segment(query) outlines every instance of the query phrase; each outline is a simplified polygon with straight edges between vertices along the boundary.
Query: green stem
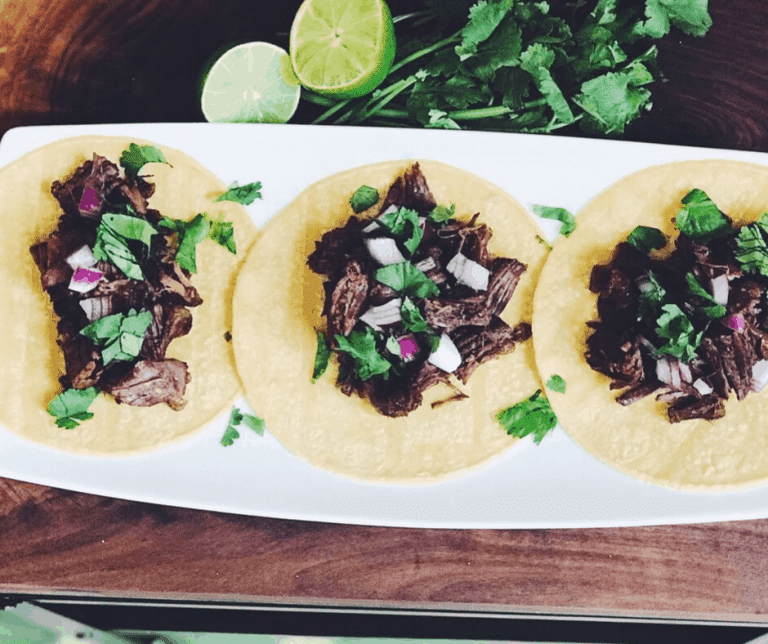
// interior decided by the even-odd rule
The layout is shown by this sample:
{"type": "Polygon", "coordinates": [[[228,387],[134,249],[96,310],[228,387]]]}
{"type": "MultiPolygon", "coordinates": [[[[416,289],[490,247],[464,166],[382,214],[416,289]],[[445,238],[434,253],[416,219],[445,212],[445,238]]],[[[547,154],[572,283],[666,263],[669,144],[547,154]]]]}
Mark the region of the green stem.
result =
{"type": "Polygon", "coordinates": [[[404,66],[449,44],[458,38],[461,32],[461,30],[448,37],[430,46],[413,53],[397,63],[390,70],[389,74],[392,74],[404,66]]]}
{"type": "Polygon", "coordinates": [[[414,17],[418,17],[432,14],[430,10],[422,10],[424,11],[412,12],[414,13],[400,15],[393,18],[393,23],[397,23],[403,20],[406,20],[414,17]]]}
{"type": "Polygon", "coordinates": [[[303,89],[301,98],[309,102],[317,105],[326,107],[336,105],[339,101],[323,96],[307,90],[303,89]]]}
{"type": "Polygon", "coordinates": [[[349,102],[349,100],[345,101],[341,101],[336,103],[312,121],[312,124],[317,124],[321,123],[332,116],[339,111],[345,107],[346,107],[349,102]]]}
{"type": "Polygon", "coordinates": [[[503,106],[493,106],[495,107],[478,108],[466,110],[461,110],[448,113],[448,118],[455,120],[472,120],[486,118],[491,118],[511,113],[513,109],[503,106]]]}
{"type": "Polygon", "coordinates": [[[370,117],[378,112],[388,103],[398,95],[416,82],[416,76],[411,76],[406,79],[404,79],[393,85],[382,95],[378,96],[378,102],[368,109],[364,109],[354,122],[359,123],[365,119],[370,117]]]}

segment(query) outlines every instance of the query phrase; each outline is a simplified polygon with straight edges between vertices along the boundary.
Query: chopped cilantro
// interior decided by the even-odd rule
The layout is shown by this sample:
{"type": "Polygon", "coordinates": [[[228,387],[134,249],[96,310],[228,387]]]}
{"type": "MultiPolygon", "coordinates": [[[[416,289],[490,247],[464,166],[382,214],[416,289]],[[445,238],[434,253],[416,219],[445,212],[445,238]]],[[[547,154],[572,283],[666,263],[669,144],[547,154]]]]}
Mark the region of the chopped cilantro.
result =
{"type": "Polygon", "coordinates": [[[429,278],[409,261],[405,261],[379,268],[375,274],[375,279],[399,292],[412,297],[426,298],[439,295],[439,288],[436,283],[429,278]]]}
{"type": "Polygon", "coordinates": [[[703,330],[697,333],[692,323],[682,310],[675,304],[666,304],[661,307],[664,312],[657,320],[656,334],[660,337],[668,340],[666,344],[657,349],[658,353],[668,354],[678,358],[686,364],[695,357],[695,353],[699,346],[704,332],[703,330]]]}
{"type": "Polygon", "coordinates": [[[637,27],[636,33],[660,39],[670,31],[670,23],[675,25],[687,34],[700,37],[706,34],[713,21],[707,11],[708,0],[646,0],[645,10],[646,21],[637,27]]]}
{"type": "Polygon", "coordinates": [[[575,218],[567,209],[559,207],[553,207],[536,204],[533,204],[533,210],[536,215],[544,218],[556,220],[561,222],[560,233],[567,237],[575,230],[577,225],[575,218]]]}
{"type": "Polygon", "coordinates": [[[692,272],[686,273],[686,279],[691,293],[712,303],[712,305],[701,307],[701,311],[710,318],[715,319],[723,317],[726,313],[726,307],[717,303],[712,295],[701,286],[692,272]]]}
{"type": "Polygon", "coordinates": [[[460,45],[455,48],[456,53],[462,62],[476,53],[478,45],[488,39],[499,24],[513,3],[513,0],[504,0],[488,2],[487,0],[480,0],[469,9],[469,19],[461,33],[462,40],[460,45]]]}
{"type": "Polygon", "coordinates": [[[399,357],[401,356],[401,349],[399,341],[395,336],[389,336],[386,341],[385,344],[386,349],[391,353],[399,357]]]}
{"type": "Polygon", "coordinates": [[[257,198],[262,199],[261,191],[262,185],[259,181],[240,186],[236,180],[229,186],[227,191],[215,198],[213,202],[229,201],[244,205],[251,205],[257,198]]]}
{"type": "Polygon", "coordinates": [[[651,316],[656,316],[661,305],[667,296],[666,290],[661,285],[652,271],[637,279],[638,286],[643,285],[640,289],[638,313],[638,320],[651,316]]]}
{"type": "Polygon", "coordinates": [[[316,353],[314,361],[313,373],[311,380],[313,384],[321,377],[326,370],[329,362],[330,350],[325,334],[321,331],[316,331],[317,338],[316,341],[316,353]]]}
{"type": "Polygon", "coordinates": [[[373,206],[377,202],[379,197],[378,190],[366,185],[362,185],[355,191],[350,199],[350,205],[355,213],[359,213],[373,206]]]}
{"type": "Polygon", "coordinates": [[[554,373],[548,380],[546,384],[547,388],[558,393],[566,393],[566,381],[560,376],[554,373]]]}
{"type": "Polygon", "coordinates": [[[736,239],[736,248],[734,254],[742,269],[748,272],[757,273],[768,275],[768,249],[763,232],[765,229],[761,221],[764,221],[764,213],[758,223],[742,227],[736,239]]]}
{"type": "Polygon", "coordinates": [[[152,320],[152,314],[148,311],[137,312],[132,310],[127,314],[119,313],[103,317],[93,322],[81,330],[80,334],[92,340],[101,353],[102,361],[105,366],[114,361],[129,361],[138,356],[142,347],[144,335],[152,320]]]}
{"type": "Polygon", "coordinates": [[[171,230],[179,234],[179,244],[175,258],[180,267],[193,273],[197,273],[196,258],[196,246],[208,237],[231,252],[236,255],[236,249],[233,226],[232,222],[224,221],[220,219],[213,220],[205,213],[199,213],[193,219],[186,221],[163,217],[157,225],[171,230]]]}
{"type": "Polygon", "coordinates": [[[373,330],[369,327],[362,331],[352,331],[348,336],[336,335],[335,339],[339,350],[347,353],[353,357],[358,376],[365,381],[376,375],[384,374],[388,372],[392,364],[378,353],[376,342],[377,336],[373,330]]]}
{"type": "Polygon", "coordinates": [[[383,215],[376,219],[376,223],[388,229],[394,236],[403,240],[403,244],[412,255],[420,243],[423,236],[423,230],[420,225],[418,213],[414,210],[404,208],[400,208],[395,211],[383,215]]]}
{"type": "Polygon", "coordinates": [[[98,227],[96,240],[93,251],[94,259],[107,261],[113,264],[123,272],[127,277],[139,281],[144,279],[139,260],[127,245],[129,240],[141,241],[149,251],[152,235],[157,232],[149,222],[139,217],[121,214],[105,213],[102,217],[98,227]]]}
{"type": "Polygon", "coordinates": [[[675,225],[678,230],[693,240],[702,243],[706,243],[717,237],[724,235],[732,230],[730,222],[721,212],[705,192],[699,189],[692,189],[682,200],[683,206],[675,216],[675,225]]]}
{"type": "Polygon", "coordinates": [[[563,93],[553,78],[549,68],[555,63],[555,51],[541,43],[533,43],[520,55],[520,67],[531,75],[537,87],[553,111],[556,120],[563,124],[569,124],[574,122],[574,116],[563,93]]]}
{"type": "Polygon", "coordinates": [[[84,389],[68,389],[54,397],[47,408],[47,413],[55,417],[57,426],[68,430],[73,429],[83,421],[93,417],[93,413],[88,410],[100,392],[97,388],[91,387],[84,389]]]}
{"type": "Polygon", "coordinates": [[[627,237],[627,242],[636,248],[643,252],[648,253],[652,250],[657,250],[663,248],[666,244],[666,237],[659,229],[640,225],[634,228],[627,237]]]}
{"type": "Polygon", "coordinates": [[[547,433],[556,426],[557,419],[546,397],[539,388],[531,397],[504,410],[496,415],[497,420],[509,435],[522,438],[532,433],[535,444],[539,444],[547,433]]]}
{"type": "Polygon", "coordinates": [[[422,332],[427,333],[434,333],[433,329],[429,326],[417,306],[407,297],[405,297],[401,307],[401,318],[403,327],[407,330],[416,333],[422,332]]]}
{"type": "Polygon", "coordinates": [[[236,407],[232,407],[228,424],[224,434],[220,442],[222,446],[230,446],[241,436],[235,427],[243,424],[251,429],[261,436],[264,434],[265,424],[264,420],[253,415],[245,413],[236,407]]]}
{"type": "Polygon", "coordinates": [[[137,177],[140,170],[148,163],[164,163],[169,165],[162,152],[158,148],[148,145],[140,146],[132,142],[122,154],[119,161],[120,165],[124,168],[126,175],[130,177],[137,177]]]}
{"type": "Polygon", "coordinates": [[[428,216],[428,218],[431,222],[438,223],[444,223],[453,217],[455,213],[455,204],[452,203],[449,208],[443,205],[438,205],[432,210],[428,216]]]}

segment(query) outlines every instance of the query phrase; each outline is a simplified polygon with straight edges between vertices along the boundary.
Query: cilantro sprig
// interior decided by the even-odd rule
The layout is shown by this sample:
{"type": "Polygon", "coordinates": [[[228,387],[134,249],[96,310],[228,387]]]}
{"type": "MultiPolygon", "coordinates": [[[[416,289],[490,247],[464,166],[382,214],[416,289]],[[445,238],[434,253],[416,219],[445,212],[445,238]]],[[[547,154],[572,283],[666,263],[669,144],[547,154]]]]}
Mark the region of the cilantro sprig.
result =
{"type": "Polygon", "coordinates": [[[663,312],[656,321],[657,326],[656,332],[659,337],[668,341],[657,349],[657,353],[671,355],[686,363],[690,362],[695,356],[704,333],[703,329],[697,332],[691,321],[677,304],[666,304],[661,307],[663,312]]]}
{"type": "Polygon", "coordinates": [[[355,191],[350,199],[350,205],[355,213],[359,213],[373,206],[378,200],[379,195],[378,190],[366,185],[362,185],[355,191]]]}
{"type": "Polygon", "coordinates": [[[557,419],[547,398],[539,388],[534,394],[527,399],[509,407],[496,415],[496,419],[509,435],[520,438],[532,434],[534,442],[538,445],[547,433],[556,427],[557,419]]]}
{"type": "Polygon", "coordinates": [[[253,182],[242,186],[236,181],[229,186],[227,191],[217,197],[212,201],[216,202],[229,201],[244,205],[251,205],[257,198],[262,199],[261,191],[262,186],[261,182],[253,182]]]}
{"type": "Polygon", "coordinates": [[[346,336],[335,334],[338,350],[349,354],[354,360],[357,373],[361,380],[365,381],[376,375],[386,374],[393,365],[380,354],[377,348],[377,333],[369,327],[362,331],[352,331],[346,336]]]}
{"type": "Polygon", "coordinates": [[[675,217],[675,225],[678,230],[693,240],[702,243],[706,243],[717,237],[727,234],[732,230],[730,221],[718,208],[708,195],[702,189],[694,188],[681,200],[683,205],[675,217]]]}
{"type": "Polygon", "coordinates": [[[736,246],[734,254],[742,269],[748,272],[757,273],[768,276],[768,246],[765,239],[765,235],[768,231],[768,213],[762,213],[757,223],[741,227],[735,241],[736,246]]]}
{"type": "Polygon", "coordinates": [[[425,298],[437,296],[440,292],[438,285],[409,261],[404,261],[379,268],[375,274],[375,279],[400,293],[413,297],[425,298]]]}
{"type": "Polygon", "coordinates": [[[141,146],[135,143],[131,143],[127,149],[121,155],[119,162],[124,169],[126,176],[135,178],[144,166],[149,163],[162,163],[170,165],[161,150],[153,146],[149,145],[141,146]]]}
{"type": "Polygon", "coordinates": [[[93,417],[93,413],[88,410],[100,392],[95,386],[84,389],[68,389],[53,398],[47,408],[47,413],[54,416],[58,427],[69,430],[76,428],[80,423],[93,417]]]}
{"type": "Polygon", "coordinates": [[[448,2],[425,0],[423,9],[398,21],[398,56],[383,83],[372,94],[339,102],[309,94],[303,96],[320,107],[313,123],[389,125],[453,129],[483,129],[522,132],[547,133],[577,124],[589,134],[618,135],[651,106],[651,82],[661,76],[656,63],[658,52],[654,42],[674,28],[692,36],[704,36],[712,23],[705,0],[649,0],[633,3],[608,0],[557,3],[532,0],[455,0],[448,2]]]}
{"type": "Polygon", "coordinates": [[[535,214],[541,217],[554,220],[561,222],[559,233],[567,238],[577,227],[575,216],[565,208],[548,206],[537,204],[533,204],[532,208],[535,214]]]}
{"type": "Polygon", "coordinates": [[[232,445],[236,439],[240,438],[240,433],[236,428],[242,424],[251,429],[260,436],[263,436],[265,428],[265,421],[257,416],[242,412],[241,410],[234,406],[231,411],[227,427],[220,441],[221,445],[227,447],[232,445]]]}
{"type": "Polygon", "coordinates": [[[399,208],[392,212],[384,214],[376,219],[376,223],[385,228],[396,238],[401,240],[402,244],[408,251],[412,255],[420,243],[423,236],[423,230],[420,225],[418,213],[414,210],[406,208],[399,208]]]}
{"type": "Polygon", "coordinates": [[[157,225],[170,230],[179,234],[179,243],[175,258],[180,267],[193,273],[197,273],[196,254],[196,246],[208,237],[231,252],[236,255],[236,247],[232,222],[228,222],[221,219],[212,220],[206,213],[198,213],[195,217],[188,221],[180,220],[164,217],[157,225]]]}
{"type": "Polygon", "coordinates": [[[151,244],[151,238],[157,231],[149,222],[142,218],[128,214],[106,213],[102,216],[98,227],[96,241],[93,249],[94,259],[111,262],[129,278],[139,281],[144,279],[141,263],[129,246],[129,240],[138,241],[142,243],[147,255],[151,244]]]}
{"type": "Polygon", "coordinates": [[[114,361],[129,361],[138,356],[142,347],[144,335],[152,320],[152,313],[146,310],[139,312],[132,310],[128,313],[119,313],[103,317],[93,322],[81,330],[80,334],[92,340],[101,353],[102,361],[105,366],[114,361]]]}

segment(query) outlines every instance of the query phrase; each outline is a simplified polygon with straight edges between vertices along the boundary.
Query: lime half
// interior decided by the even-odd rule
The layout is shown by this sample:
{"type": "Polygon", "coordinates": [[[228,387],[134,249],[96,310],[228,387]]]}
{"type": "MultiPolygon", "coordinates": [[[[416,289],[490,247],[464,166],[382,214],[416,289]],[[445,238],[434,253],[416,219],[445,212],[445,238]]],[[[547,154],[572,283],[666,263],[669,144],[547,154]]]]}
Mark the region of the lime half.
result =
{"type": "Polygon", "coordinates": [[[290,35],[290,52],[294,70],[303,86],[318,93],[344,98],[351,98],[371,92],[384,80],[392,64],[395,54],[395,40],[393,23],[389,9],[383,0],[305,0],[295,16],[290,35]]]}
{"type": "Polygon", "coordinates": [[[270,43],[262,42],[240,44],[228,50],[215,61],[204,80],[201,95],[201,106],[204,117],[210,122],[222,122],[241,123],[246,122],[285,123],[293,116],[299,102],[301,86],[293,71],[290,59],[286,51],[270,43]]]}

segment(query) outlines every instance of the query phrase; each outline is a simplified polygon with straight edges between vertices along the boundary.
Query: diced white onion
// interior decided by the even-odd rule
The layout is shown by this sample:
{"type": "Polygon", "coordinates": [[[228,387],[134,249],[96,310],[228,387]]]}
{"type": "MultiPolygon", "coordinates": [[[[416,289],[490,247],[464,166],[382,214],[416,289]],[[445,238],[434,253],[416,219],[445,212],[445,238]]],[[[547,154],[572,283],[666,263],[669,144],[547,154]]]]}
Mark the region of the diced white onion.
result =
{"type": "Polygon", "coordinates": [[[109,302],[111,298],[108,295],[103,297],[93,297],[81,301],[80,305],[83,309],[89,321],[93,322],[109,314],[109,302]]]}
{"type": "Polygon", "coordinates": [[[437,267],[437,264],[433,257],[429,256],[415,265],[420,271],[425,272],[433,269],[437,267]]]}
{"type": "Polygon", "coordinates": [[[362,232],[367,233],[373,232],[381,228],[380,224],[376,220],[388,214],[395,212],[399,209],[396,205],[392,204],[386,209],[375,219],[364,228],[362,232]]]}
{"type": "Polygon", "coordinates": [[[387,237],[379,237],[375,238],[367,238],[364,240],[370,254],[375,261],[382,265],[387,265],[404,262],[405,259],[397,246],[395,240],[387,237]]]}
{"type": "Polygon", "coordinates": [[[752,372],[753,382],[754,380],[753,389],[754,391],[759,392],[768,384],[768,360],[761,360],[753,365],[752,372]]]}
{"type": "MultiPolygon", "coordinates": [[[[661,356],[656,363],[656,373],[658,380],[675,388],[680,388],[682,379],[681,368],[682,363],[675,358],[667,356],[661,356]]],[[[690,369],[688,373],[690,376],[690,369]]]]}
{"type": "Polygon", "coordinates": [[[638,288],[641,293],[645,293],[649,291],[653,288],[653,285],[650,278],[646,275],[642,275],[636,279],[636,284],[638,288]]]}
{"type": "Polygon", "coordinates": [[[364,322],[376,330],[380,330],[381,325],[392,324],[401,321],[401,308],[402,302],[401,298],[395,298],[382,305],[371,307],[359,318],[364,322]]]}
{"type": "Polygon", "coordinates": [[[678,366],[681,377],[683,381],[690,384],[692,381],[692,373],[690,367],[686,364],[678,360],[678,366]]]}
{"type": "Polygon", "coordinates": [[[489,271],[478,263],[468,258],[460,253],[458,253],[447,263],[446,270],[455,276],[458,282],[479,291],[487,290],[490,276],[489,271]]]}
{"type": "Polygon", "coordinates": [[[700,378],[693,383],[693,387],[699,391],[703,395],[707,395],[713,392],[713,388],[703,380],[700,378]]]}
{"type": "Polygon", "coordinates": [[[428,357],[427,361],[446,372],[451,373],[461,364],[462,360],[461,356],[455,345],[447,334],[443,333],[440,338],[440,340],[436,350],[428,357]]]}
{"type": "Polygon", "coordinates": [[[722,305],[727,305],[729,292],[729,283],[726,273],[715,278],[711,281],[713,294],[713,297],[716,303],[722,305]]]}
{"type": "Polygon", "coordinates": [[[79,268],[90,268],[96,264],[96,260],[90,247],[84,245],[68,257],[67,257],[65,261],[73,270],[77,270],[79,268]]]}

